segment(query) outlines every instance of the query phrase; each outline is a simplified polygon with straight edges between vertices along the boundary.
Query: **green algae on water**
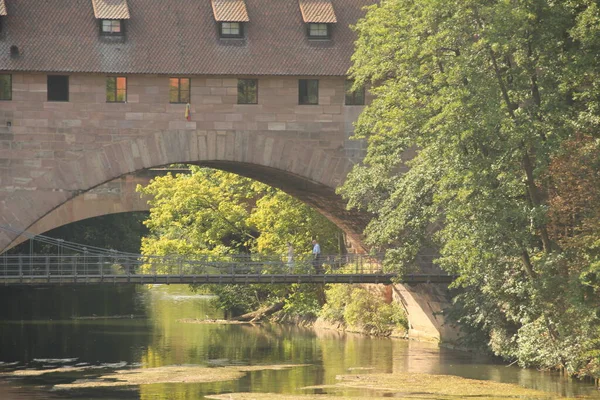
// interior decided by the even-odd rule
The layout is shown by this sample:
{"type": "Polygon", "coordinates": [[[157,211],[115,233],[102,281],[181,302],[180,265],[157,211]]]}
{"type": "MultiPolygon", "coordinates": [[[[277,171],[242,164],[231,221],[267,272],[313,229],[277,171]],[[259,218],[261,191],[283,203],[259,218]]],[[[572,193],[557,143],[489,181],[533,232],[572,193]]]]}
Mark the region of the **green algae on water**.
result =
{"type": "Polygon", "coordinates": [[[264,393],[229,393],[225,395],[213,395],[205,397],[216,400],[321,400],[330,399],[367,400],[390,398],[412,400],[452,400],[470,398],[475,399],[498,400],[521,399],[537,400],[548,399],[567,399],[554,394],[526,388],[514,384],[468,379],[456,376],[402,373],[391,374],[340,375],[336,377],[339,382],[332,385],[313,386],[304,388],[308,390],[313,389],[327,390],[330,394],[312,394],[300,395],[264,393]],[[366,389],[371,395],[341,396],[339,392],[345,392],[349,390],[360,390],[362,394],[366,389]]]}
{"type": "Polygon", "coordinates": [[[268,365],[246,366],[231,366],[212,368],[203,366],[191,365],[167,366],[151,368],[142,368],[119,370],[112,373],[106,374],[92,380],[88,379],[76,380],[75,382],[55,385],[53,389],[60,390],[64,390],[86,388],[99,388],[142,385],[162,383],[203,383],[235,380],[241,378],[248,372],[266,370],[281,370],[306,365],[296,364],[291,365],[268,365]]]}

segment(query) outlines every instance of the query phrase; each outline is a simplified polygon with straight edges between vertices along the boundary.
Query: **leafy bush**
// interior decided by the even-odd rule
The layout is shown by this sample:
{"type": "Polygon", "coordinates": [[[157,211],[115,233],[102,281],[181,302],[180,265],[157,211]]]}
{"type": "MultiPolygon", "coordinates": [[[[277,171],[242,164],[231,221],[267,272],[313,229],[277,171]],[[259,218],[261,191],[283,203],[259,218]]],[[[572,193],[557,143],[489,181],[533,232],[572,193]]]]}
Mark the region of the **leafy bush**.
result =
{"type": "Polygon", "coordinates": [[[346,304],[351,297],[352,287],[349,285],[332,285],[325,291],[326,299],[327,299],[319,315],[325,320],[336,323],[345,323],[344,312],[346,304]]]}
{"type": "Polygon", "coordinates": [[[318,315],[320,308],[317,292],[318,288],[314,287],[314,285],[305,285],[293,284],[290,289],[290,293],[285,300],[283,311],[287,314],[292,316],[313,317],[318,315]]]}
{"type": "Polygon", "coordinates": [[[333,285],[326,291],[327,301],[321,312],[321,317],[329,321],[343,323],[348,326],[352,326],[357,327],[376,335],[389,335],[395,327],[403,327],[408,330],[407,318],[404,309],[397,303],[387,304],[382,298],[363,288],[346,285],[333,285]]]}

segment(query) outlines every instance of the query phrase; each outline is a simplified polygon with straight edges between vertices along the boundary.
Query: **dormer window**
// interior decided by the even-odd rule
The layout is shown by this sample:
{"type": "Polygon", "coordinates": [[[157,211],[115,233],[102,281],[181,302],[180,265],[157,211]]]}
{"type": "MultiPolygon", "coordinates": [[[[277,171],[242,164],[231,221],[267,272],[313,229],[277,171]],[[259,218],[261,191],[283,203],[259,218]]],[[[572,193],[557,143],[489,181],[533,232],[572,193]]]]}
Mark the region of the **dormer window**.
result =
{"type": "Polygon", "coordinates": [[[309,38],[314,39],[327,39],[330,37],[329,30],[329,24],[323,23],[308,23],[308,31],[307,33],[309,38]]]}
{"type": "Polygon", "coordinates": [[[220,22],[220,38],[244,38],[243,26],[242,22],[220,22]]]}
{"type": "Polygon", "coordinates": [[[125,20],[130,18],[128,7],[126,0],[92,0],[92,2],[95,18],[99,21],[100,33],[101,36],[124,36],[125,30],[125,20]]]}
{"type": "Polygon", "coordinates": [[[104,36],[122,36],[124,31],[123,26],[124,25],[122,20],[116,20],[104,19],[100,20],[101,28],[100,33],[104,36]]]}
{"type": "Polygon", "coordinates": [[[333,25],[338,22],[333,7],[333,5],[330,0],[299,0],[299,5],[303,20],[306,25],[307,38],[312,39],[319,39],[323,40],[330,39],[333,25]]]}
{"type": "Polygon", "coordinates": [[[211,3],[215,20],[217,22],[219,29],[219,37],[224,39],[233,38],[244,38],[245,34],[245,25],[249,20],[246,7],[244,0],[211,0],[211,3]]]}

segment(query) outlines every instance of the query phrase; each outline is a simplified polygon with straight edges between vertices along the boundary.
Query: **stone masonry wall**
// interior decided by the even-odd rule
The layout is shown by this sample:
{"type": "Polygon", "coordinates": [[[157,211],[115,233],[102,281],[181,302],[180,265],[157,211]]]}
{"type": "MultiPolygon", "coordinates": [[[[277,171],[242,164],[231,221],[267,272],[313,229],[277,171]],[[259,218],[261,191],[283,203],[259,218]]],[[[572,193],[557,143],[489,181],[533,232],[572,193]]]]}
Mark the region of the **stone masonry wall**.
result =
{"type": "MultiPolygon", "coordinates": [[[[141,211],[149,211],[148,199],[136,191],[137,185],[147,185],[152,177],[142,174],[138,175],[125,175],[92,189],[73,198],[57,207],[38,220],[28,228],[28,233],[37,234],[43,234],[55,228],[71,223],[91,218],[110,214],[141,211]]],[[[23,235],[15,239],[9,247],[13,247],[29,239],[23,235]]]]}
{"type": "MultiPolygon", "coordinates": [[[[70,74],[69,102],[47,102],[46,73],[13,73],[13,100],[0,102],[0,224],[26,229],[53,209],[89,189],[137,170],[178,162],[192,162],[226,169],[270,183],[315,206],[357,240],[364,223],[360,216],[348,212],[333,190],[342,182],[354,163],[362,157],[362,144],[349,141],[352,125],[362,107],[344,105],[344,77],[319,78],[319,105],[298,105],[298,77],[258,77],[258,105],[237,104],[237,77],[191,76],[191,122],[184,119],[185,104],[169,104],[169,76],[127,75],[127,103],[106,103],[106,75],[70,74]]],[[[15,238],[0,232],[0,250],[15,238]]]]}

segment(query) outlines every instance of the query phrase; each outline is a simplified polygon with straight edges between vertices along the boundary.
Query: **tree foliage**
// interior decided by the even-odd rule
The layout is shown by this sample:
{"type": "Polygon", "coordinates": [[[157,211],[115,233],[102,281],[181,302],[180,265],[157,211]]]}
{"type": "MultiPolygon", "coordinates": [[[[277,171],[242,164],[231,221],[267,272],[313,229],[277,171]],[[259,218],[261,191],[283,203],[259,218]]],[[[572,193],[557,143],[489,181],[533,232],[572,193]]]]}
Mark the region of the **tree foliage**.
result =
{"type": "Polygon", "coordinates": [[[399,327],[407,331],[408,323],[405,311],[400,304],[396,303],[387,304],[381,296],[373,293],[364,287],[341,284],[333,284],[326,291],[327,302],[321,310],[320,316],[329,322],[340,323],[348,327],[359,328],[364,331],[379,336],[385,336],[391,334],[394,329],[399,327]]]}
{"type": "MultiPolygon", "coordinates": [[[[277,189],[231,173],[205,168],[191,167],[191,174],[168,175],[156,178],[147,187],[138,187],[138,191],[150,197],[151,210],[149,219],[145,222],[151,234],[142,239],[142,253],[149,255],[181,255],[189,257],[212,254],[247,254],[256,252],[281,256],[285,261],[287,254],[287,243],[291,241],[296,255],[311,253],[313,237],[319,240],[323,252],[337,253],[340,233],[338,228],[313,209],[277,189]]],[[[286,310],[290,313],[315,309],[312,305],[318,297],[318,287],[293,285],[289,287],[274,285],[215,285],[210,289],[219,296],[216,305],[235,314],[240,314],[256,309],[260,304],[284,301],[286,310]]]]}
{"type": "Polygon", "coordinates": [[[144,238],[142,247],[145,254],[234,254],[254,252],[283,255],[287,254],[287,242],[291,242],[298,254],[311,253],[311,239],[316,238],[320,241],[323,252],[337,253],[339,229],[316,211],[281,191],[247,178],[230,173],[206,168],[191,167],[192,174],[168,175],[156,178],[147,187],[138,187],[138,191],[151,197],[150,217],[145,223],[153,234],[144,238]]]}
{"type": "Polygon", "coordinates": [[[600,8],[594,0],[434,0],[428,1],[386,0],[372,7],[356,27],[359,36],[351,70],[356,85],[370,85],[374,99],[357,121],[356,136],[369,142],[368,153],[363,164],[355,167],[341,191],[351,206],[368,210],[376,215],[365,231],[371,244],[387,249],[387,263],[402,267],[411,264],[419,253],[435,244],[440,254],[438,261],[443,268],[459,275],[456,285],[465,289],[458,301],[465,306],[463,320],[486,332],[495,353],[527,365],[566,368],[570,373],[598,374],[598,314],[598,256],[594,246],[598,239],[598,184],[594,168],[598,163],[598,128],[600,124],[600,8]]]}

